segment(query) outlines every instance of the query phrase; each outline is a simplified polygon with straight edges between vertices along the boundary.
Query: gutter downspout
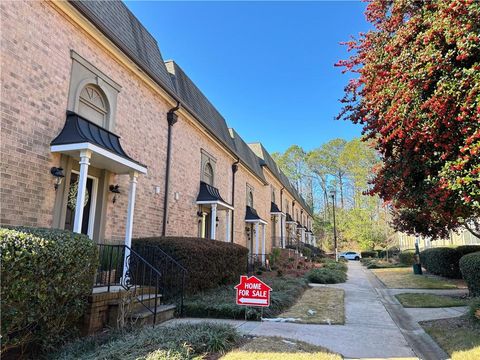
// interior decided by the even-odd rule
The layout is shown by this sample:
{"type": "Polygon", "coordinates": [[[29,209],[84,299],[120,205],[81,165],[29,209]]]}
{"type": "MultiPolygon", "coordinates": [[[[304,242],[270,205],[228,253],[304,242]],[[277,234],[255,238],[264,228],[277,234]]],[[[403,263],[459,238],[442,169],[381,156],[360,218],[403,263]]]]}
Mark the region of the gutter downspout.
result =
{"type": "MultiPolygon", "coordinates": [[[[232,207],[235,207],[235,175],[238,169],[239,158],[238,157],[236,162],[232,164],[232,207]]],[[[234,242],[234,222],[235,216],[234,211],[236,210],[232,210],[231,223],[231,236],[230,240],[233,244],[234,242]]]]}
{"type": "MultiPolygon", "coordinates": [[[[284,231],[283,222],[287,219],[283,219],[283,215],[281,215],[280,222],[280,232],[282,244],[280,245],[284,246],[285,241],[284,236],[283,229],[284,231]]],[[[286,187],[282,187],[282,188],[280,191],[280,209],[283,214],[283,192],[285,188],[286,187]]]]}
{"type": "Polygon", "coordinates": [[[173,125],[178,121],[178,116],[175,112],[179,110],[181,103],[177,100],[177,105],[169,110],[167,114],[168,130],[167,151],[167,155],[165,177],[164,207],[162,230],[162,237],[166,236],[168,216],[169,193],[170,181],[171,154],[172,152],[172,137],[173,125]]]}

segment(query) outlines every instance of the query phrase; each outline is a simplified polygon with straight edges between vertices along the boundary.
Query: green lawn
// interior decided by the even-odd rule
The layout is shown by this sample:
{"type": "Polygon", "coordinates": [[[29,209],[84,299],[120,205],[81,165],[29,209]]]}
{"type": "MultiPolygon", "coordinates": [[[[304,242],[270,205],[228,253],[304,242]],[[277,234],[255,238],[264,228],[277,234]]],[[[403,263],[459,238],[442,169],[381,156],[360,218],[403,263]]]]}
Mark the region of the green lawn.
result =
{"type": "Polygon", "coordinates": [[[421,325],[430,336],[450,355],[452,360],[476,360],[480,359],[480,323],[473,320],[467,316],[462,317],[422,322],[421,325]]]}
{"type": "Polygon", "coordinates": [[[275,360],[279,359],[286,360],[340,360],[343,358],[340,355],[331,353],[326,349],[299,341],[289,339],[285,339],[277,337],[257,337],[239,348],[232,351],[219,358],[222,360],[275,360]]]}
{"type": "Polygon", "coordinates": [[[307,290],[297,302],[289,309],[279,315],[279,317],[286,318],[291,318],[300,319],[295,322],[311,324],[344,324],[344,292],[342,289],[338,289],[323,287],[317,287],[307,290]]]}
{"type": "Polygon", "coordinates": [[[414,275],[412,268],[399,268],[377,269],[370,270],[389,288],[407,288],[430,289],[453,289],[462,287],[462,282],[458,280],[454,280],[428,275],[414,275]]]}
{"type": "Polygon", "coordinates": [[[446,307],[467,306],[469,303],[469,300],[457,297],[420,293],[406,293],[396,295],[396,297],[403,306],[409,308],[431,308],[446,307]]]}

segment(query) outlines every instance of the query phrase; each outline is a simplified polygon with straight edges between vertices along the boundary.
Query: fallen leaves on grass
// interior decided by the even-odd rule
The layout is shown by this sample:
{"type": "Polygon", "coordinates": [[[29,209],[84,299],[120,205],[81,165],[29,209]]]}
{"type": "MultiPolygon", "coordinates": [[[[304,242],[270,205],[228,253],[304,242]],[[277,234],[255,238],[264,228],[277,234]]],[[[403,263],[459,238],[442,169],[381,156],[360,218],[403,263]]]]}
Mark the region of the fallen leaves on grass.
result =
{"type": "Polygon", "coordinates": [[[232,351],[224,355],[220,360],[275,360],[279,359],[286,360],[340,360],[343,358],[340,355],[332,353],[326,349],[321,347],[308,344],[304,342],[289,339],[285,339],[278,337],[256,337],[238,349],[232,351]]]}
{"type": "Polygon", "coordinates": [[[295,322],[311,324],[344,324],[344,291],[340,289],[325,287],[313,287],[315,288],[308,289],[296,303],[288,310],[278,316],[282,318],[293,318],[297,320],[295,322]]]}

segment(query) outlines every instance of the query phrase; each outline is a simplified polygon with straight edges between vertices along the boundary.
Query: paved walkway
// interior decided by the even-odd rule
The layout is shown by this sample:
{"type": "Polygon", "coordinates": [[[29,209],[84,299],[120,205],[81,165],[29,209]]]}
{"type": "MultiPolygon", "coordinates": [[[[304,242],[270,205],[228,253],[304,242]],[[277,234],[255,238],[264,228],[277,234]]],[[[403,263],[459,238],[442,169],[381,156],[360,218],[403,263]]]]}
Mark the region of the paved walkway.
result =
{"type": "MultiPolygon", "coordinates": [[[[175,319],[168,323],[189,321],[194,322],[209,321],[232,324],[242,333],[259,336],[278,336],[295,339],[325,347],[350,359],[367,358],[420,358],[426,360],[432,359],[439,360],[448,358],[447,354],[427,335],[419,325],[417,321],[438,318],[439,314],[448,315],[443,317],[459,316],[463,310],[446,309],[404,309],[393,295],[402,292],[410,292],[409,289],[394,290],[385,288],[383,284],[369,271],[362,267],[359,262],[349,262],[348,280],[345,284],[327,285],[345,290],[345,310],[346,320],[345,325],[320,325],[230,320],[200,319],[175,319]]],[[[326,286],[312,284],[312,286],[326,286]]]]}

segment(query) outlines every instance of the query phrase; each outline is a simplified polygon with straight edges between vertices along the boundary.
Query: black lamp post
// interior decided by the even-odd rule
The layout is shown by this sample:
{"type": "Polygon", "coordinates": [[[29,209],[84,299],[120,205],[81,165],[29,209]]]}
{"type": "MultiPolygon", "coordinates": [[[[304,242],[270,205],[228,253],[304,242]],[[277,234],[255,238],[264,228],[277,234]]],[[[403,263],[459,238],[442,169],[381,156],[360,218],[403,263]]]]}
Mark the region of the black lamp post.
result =
{"type": "Polygon", "coordinates": [[[335,260],[338,261],[338,252],[337,241],[336,222],[335,210],[336,204],[335,197],[336,193],[335,190],[329,191],[332,198],[333,217],[334,233],[334,240],[335,256],[335,260]]]}

